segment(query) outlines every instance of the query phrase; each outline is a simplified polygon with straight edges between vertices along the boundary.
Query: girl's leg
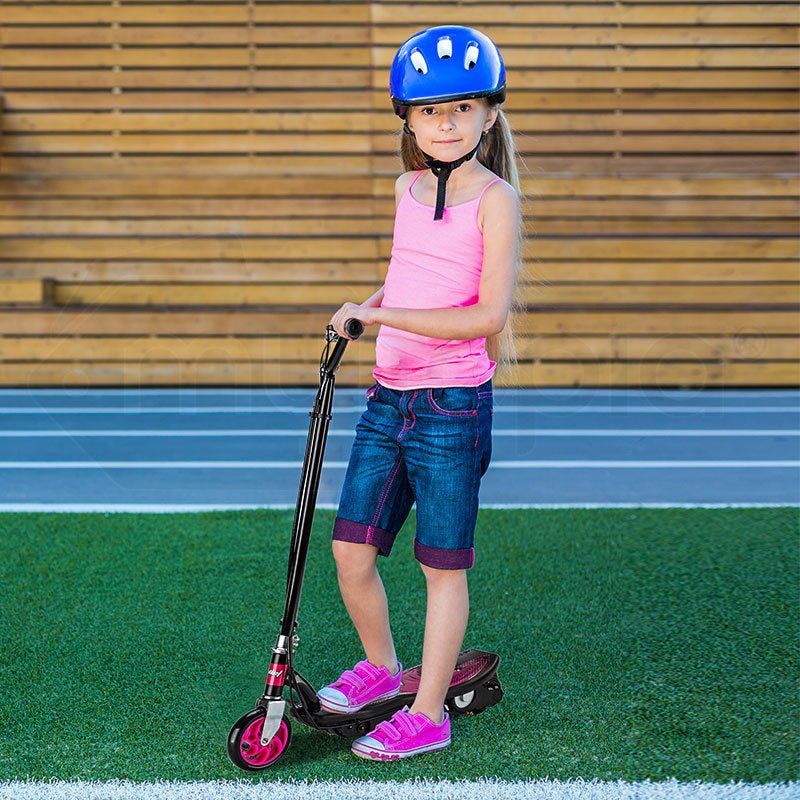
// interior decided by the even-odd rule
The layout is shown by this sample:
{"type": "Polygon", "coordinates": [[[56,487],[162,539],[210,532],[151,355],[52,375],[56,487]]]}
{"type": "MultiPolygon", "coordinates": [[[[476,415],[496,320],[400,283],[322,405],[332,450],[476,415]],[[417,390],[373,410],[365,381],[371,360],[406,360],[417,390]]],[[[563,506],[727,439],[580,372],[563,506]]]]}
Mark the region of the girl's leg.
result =
{"type": "Polygon", "coordinates": [[[343,600],[361,640],[367,659],[375,666],[386,665],[391,673],[396,673],[398,666],[389,622],[387,597],[376,565],[378,549],[375,545],[333,540],[332,545],[336,563],[338,580],[343,600]]]}
{"type": "Polygon", "coordinates": [[[450,684],[466,631],[469,609],[469,602],[466,570],[435,569],[421,564],[427,583],[427,611],[423,650],[423,659],[419,690],[410,709],[411,713],[421,712],[438,725],[443,720],[443,704],[450,684]]]}

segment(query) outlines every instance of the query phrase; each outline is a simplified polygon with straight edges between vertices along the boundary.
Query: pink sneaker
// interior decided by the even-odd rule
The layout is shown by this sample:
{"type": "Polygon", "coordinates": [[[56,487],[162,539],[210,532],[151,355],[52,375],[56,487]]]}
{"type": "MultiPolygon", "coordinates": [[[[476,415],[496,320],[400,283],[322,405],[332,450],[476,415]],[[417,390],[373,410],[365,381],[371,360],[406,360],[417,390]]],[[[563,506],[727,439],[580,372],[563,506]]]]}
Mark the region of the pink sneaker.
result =
{"type": "Polygon", "coordinates": [[[408,704],[392,716],[390,720],[379,723],[370,734],[356,739],[351,748],[353,753],[363,758],[379,761],[400,759],[445,748],[451,744],[450,716],[444,711],[444,719],[438,726],[422,713],[410,714],[408,704]]]}
{"type": "Polygon", "coordinates": [[[352,670],[347,670],[334,682],[324,687],[317,692],[322,708],[328,711],[340,713],[353,713],[372,703],[398,695],[401,689],[403,670],[402,665],[399,661],[397,673],[393,675],[385,665],[379,667],[366,660],[357,663],[352,670]]]}

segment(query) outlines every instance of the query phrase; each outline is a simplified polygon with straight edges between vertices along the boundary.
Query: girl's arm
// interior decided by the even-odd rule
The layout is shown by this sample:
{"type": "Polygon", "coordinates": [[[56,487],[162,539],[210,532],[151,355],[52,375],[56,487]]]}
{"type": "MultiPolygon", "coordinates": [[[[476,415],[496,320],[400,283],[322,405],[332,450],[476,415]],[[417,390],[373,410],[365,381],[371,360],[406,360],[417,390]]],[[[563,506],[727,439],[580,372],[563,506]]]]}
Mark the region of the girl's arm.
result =
{"type": "Polygon", "coordinates": [[[384,284],[377,291],[361,304],[361,308],[376,308],[381,306],[384,294],[384,284]]]}
{"type": "Polygon", "coordinates": [[[470,306],[454,308],[425,309],[379,308],[364,311],[365,317],[361,320],[366,324],[376,323],[435,338],[467,340],[499,333],[505,326],[511,303],[514,285],[516,260],[518,256],[518,227],[520,223],[520,203],[516,191],[506,182],[498,182],[487,190],[483,198],[484,214],[484,253],[478,302],[470,306]]]}

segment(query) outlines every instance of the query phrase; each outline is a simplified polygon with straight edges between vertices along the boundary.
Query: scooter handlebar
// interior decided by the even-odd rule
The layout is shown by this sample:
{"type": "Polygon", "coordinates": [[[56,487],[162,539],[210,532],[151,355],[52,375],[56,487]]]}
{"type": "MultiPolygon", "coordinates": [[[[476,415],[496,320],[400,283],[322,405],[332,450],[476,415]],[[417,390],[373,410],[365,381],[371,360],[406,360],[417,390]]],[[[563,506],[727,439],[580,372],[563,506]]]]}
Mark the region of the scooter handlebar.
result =
{"type": "Polygon", "coordinates": [[[358,339],[364,330],[364,326],[362,322],[356,318],[350,318],[345,322],[344,327],[346,333],[352,340],[358,339]]]}

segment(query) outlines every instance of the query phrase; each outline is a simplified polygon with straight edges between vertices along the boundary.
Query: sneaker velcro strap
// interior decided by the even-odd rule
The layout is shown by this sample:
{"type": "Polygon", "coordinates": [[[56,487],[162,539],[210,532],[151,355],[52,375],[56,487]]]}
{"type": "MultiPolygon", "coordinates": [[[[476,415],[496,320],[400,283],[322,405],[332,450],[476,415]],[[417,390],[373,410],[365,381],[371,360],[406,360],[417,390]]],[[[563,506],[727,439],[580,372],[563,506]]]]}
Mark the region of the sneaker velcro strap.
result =
{"type": "Polygon", "coordinates": [[[354,689],[358,692],[362,692],[366,690],[367,684],[364,679],[375,680],[381,676],[380,670],[369,662],[365,660],[356,664],[353,670],[346,670],[342,675],[337,683],[339,683],[354,689]]]}
{"type": "Polygon", "coordinates": [[[341,676],[335,685],[343,685],[347,687],[355,689],[360,692],[365,690],[366,685],[362,678],[358,674],[351,670],[346,670],[341,676]]]}
{"type": "Polygon", "coordinates": [[[410,737],[416,735],[417,729],[413,719],[409,713],[401,710],[392,719],[393,722],[398,728],[402,728],[405,733],[405,735],[410,737]]]}
{"type": "Polygon", "coordinates": [[[381,673],[380,669],[366,660],[360,662],[354,667],[354,671],[363,675],[363,676],[374,680],[380,677],[381,673]]]}
{"type": "Polygon", "coordinates": [[[383,721],[377,725],[370,735],[376,738],[376,734],[382,734],[394,741],[399,741],[402,737],[400,733],[390,721],[383,721]]]}

